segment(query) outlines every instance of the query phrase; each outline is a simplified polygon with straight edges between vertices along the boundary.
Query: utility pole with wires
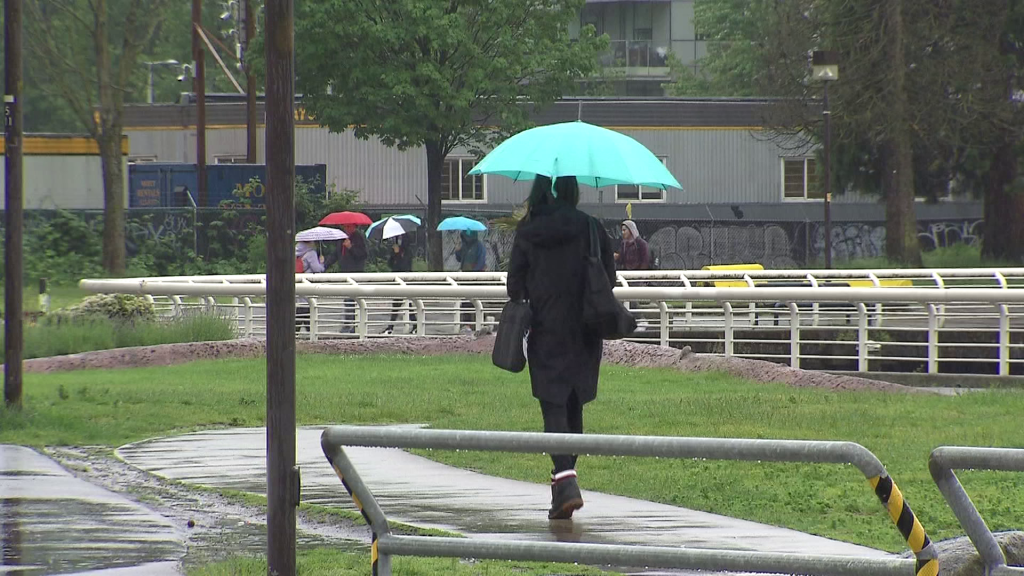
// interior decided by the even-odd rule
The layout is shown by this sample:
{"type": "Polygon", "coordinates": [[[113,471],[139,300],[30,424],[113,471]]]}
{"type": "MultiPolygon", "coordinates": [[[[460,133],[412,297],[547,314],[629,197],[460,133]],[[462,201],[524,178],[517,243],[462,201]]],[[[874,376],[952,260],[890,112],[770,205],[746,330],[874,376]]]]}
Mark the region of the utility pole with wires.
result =
{"type": "Polygon", "coordinates": [[[193,74],[193,90],[196,100],[196,151],[198,202],[200,207],[204,208],[208,207],[206,174],[206,129],[205,106],[205,53],[200,35],[200,30],[202,26],[202,0],[192,0],[192,30],[191,34],[192,44],[192,54],[194,63],[193,74]]]}
{"type": "Polygon", "coordinates": [[[5,270],[4,348],[5,352],[4,375],[4,400],[7,407],[18,409],[22,407],[23,311],[23,116],[21,101],[23,74],[22,31],[22,0],[4,0],[4,79],[5,83],[4,104],[4,125],[5,213],[6,218],[5,245],[5,270]]]}

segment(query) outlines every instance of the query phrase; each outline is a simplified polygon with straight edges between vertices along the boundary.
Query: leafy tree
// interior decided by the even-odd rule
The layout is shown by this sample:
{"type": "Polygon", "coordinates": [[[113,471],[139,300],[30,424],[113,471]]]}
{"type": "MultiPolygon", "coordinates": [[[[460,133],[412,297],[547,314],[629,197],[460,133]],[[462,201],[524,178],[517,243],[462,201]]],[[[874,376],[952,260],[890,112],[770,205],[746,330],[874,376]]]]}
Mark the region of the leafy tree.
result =
{"type": "Polygon", "coordinates": [[[540,106],[574,90],[576,81],[596,71],[598,53],[607,42],[595,36],[593,27],[584,27],[577,40],[569,37],[569,25],[582,8],[583,0],[325,0],[303,0],[296,5],[295,34],[305,40],[296,44],[297,92],[303,93],[303,105],[325,126],[338,133],[352,128],[358,138],[378,137],[384,144],[402,149],[424,146],[427,158],[427,192],[428,260],[432,270],[442,269],[441,236],[436,232],[441,210],[441,181],[444,159],[459,146],[476,151],[527,125],[530,103],[540,106]]]}
{"type": "Polygon", "coordinates": [[[152,39],[170,0],[26,0],[25,37],[27,49],[39,67],[40,88],[49,96],[64,100],[79,122],[98,144],[102,161],[104,188],[103,267],[108,272],[116,275],[125,272],[125,235],[124,190],[121,145],[123,134],[122,115],[132,76],[136,72],[140,54],[152,39]]]}
{"type": "Polygon", "coordinates": [[[810,51],[830,48],[842,54],[840,81],[831,85],[834,134],[834,178],[839,190],[853,186],[881,191],[885,199],[887,218],[887,254],[891,260],[920,265],[914,205],[915,194],[932,198],[943,194],[971,142],[977,142],[977,119],[985,115],[984,108],[976,105],[978,86],[991,85],[984,73],[992,68],[993,49],[984,45],[999,20],[998,11],[977,10],[977,4],[958,0],[911,1],[907,0],[703,0],[696,5],[697,26],[714,40],[699,76],[678,68],[678,79],[670,88],[676,93],[690,93],[777,96],[789,104],[787,112],[776,114],[774,120],[786,128],[820,133],[820,127],[799,103],[819,96],[821,87],[807,78],[810,51]]]}

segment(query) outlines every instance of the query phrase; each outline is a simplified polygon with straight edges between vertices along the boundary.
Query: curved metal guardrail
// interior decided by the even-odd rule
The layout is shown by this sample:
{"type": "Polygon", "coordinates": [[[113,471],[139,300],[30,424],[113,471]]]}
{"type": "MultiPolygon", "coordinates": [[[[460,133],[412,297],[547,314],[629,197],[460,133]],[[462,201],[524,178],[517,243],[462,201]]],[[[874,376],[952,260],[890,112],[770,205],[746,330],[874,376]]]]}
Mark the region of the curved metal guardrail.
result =
{"type": "MultiPolygon", "coordinates": [[[[932,373],[955,371],[1005,375],[1024,372],[1024,289],[1024,268],[1006,269],[774,271],[662,271],[620,272],[616,294],[640,317],[640,329],[632,340],[669,346],[691,345],[697,352],[770,360],[801,368],[843,371],[912,371],[932,373]]],[[[300,325],[300,337],[316,340],[323,338],[368,338],[389,335],[450,335],[466,329],[485,330],[495,327],[506,297],[504,272],[474,273],[331,274],[297,275],[296,294],[309,305],[308,329],[300,325]]],[[[201,309],[236,316],[242,336],[259,336],[265,333],[265,277],[261,275],[174,277],[81,281],[87,291],[146,294],[162,313],[170,315],[201,309]]]]}
{"type": "Polygon", "coordinates": [[[481,558],[646,566],[650,567],[771,573],[793,573],[822,576],[937,576],[939,563],[934,547],[882,463],[865,447],[851,442],[658,437],[443,430],[417,430],[348,426],[327,427],[320,439],[324,453],[371,528],[371,563],[373,576],[391,576],[390,556],[397,555],[481,558]],[[852,464],[864,474],[917,558],[869,558],[662,547],[537,542],[408,536],[392,534],[386,516],[345,453],[343,446],[351,446],[543,453],[573,453],[594,455],[726,460],[852,464]]]}
{"type": "Polygon", "coordinates": [[[929,469],[932,477],[949,506],[977,550],[985,566],[985,574],[992,576],[1024,575],[1024,567],[1007,566],[1007,560],[994,536],[954,473],[954,469],[975,469],[1024,472],[1024,449],[963,447],[944,446],[934,449],[929,458],[929,469]]]}

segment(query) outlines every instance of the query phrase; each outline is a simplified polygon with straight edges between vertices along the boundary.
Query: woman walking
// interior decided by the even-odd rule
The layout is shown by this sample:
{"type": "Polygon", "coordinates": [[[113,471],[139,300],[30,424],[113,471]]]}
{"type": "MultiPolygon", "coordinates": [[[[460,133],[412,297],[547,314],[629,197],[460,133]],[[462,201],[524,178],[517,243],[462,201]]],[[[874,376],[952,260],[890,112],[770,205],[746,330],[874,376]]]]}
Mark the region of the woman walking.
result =
{"type": "MultiPolygon", "coordinates": [[[[391,253],[388,259],[388,264],[391,271],[398,273],[412,271],[412,253],[407,249],[403,240],[403,236],[397,236],[394,240],[391,253]]],[[[384,334],[392,334],[394,330],[394,325],[405,302],[405,299],[397,299],[392,301],[392,312],[389,325],[384,329],[384,334]]],[[[417,322],[417,316],[414,311],[410,316],[410,319],[413,324],[410,333],[415,334],[417,330],[415,322],[417,322]]]]}
{"type": "MultiPolygon", "coordinates": [[[[301,265],[301,273],[322,273],[325,269],[323,256],[319,256],[316,250],[315,244],[308,242],[297,242],[295,250],[297,263],[296,272],[301,265]]],[[[296,325],[300,332],[302,328],[310,329],[310,309],[308,300],[303,297],[297,297],[296,302],[298,305],[296,309],[296,325]]]]}
{"type": "MultiPolygon", "coordinates": [[[[602,353],[602,339],[584,327],[582,306],[585,278],[585,261],[590,249],[590,226],[597,223],[589,216],[578,210],[579,190],[575,177],[561,177],[556,180],[553,189],[549,177],[537,176],[530,194],[528,213],[518,225],[510,259],[507,286],[508,296],[514,300],[529,300],[532,314],[532,324],[528,338],[527,355],[533,396],[539,400],[544,423],[544,431],[550,433],[583,433],[583,405],[595,399],[602,353]]],[[[551,478],[552,501],[548,519],[569,519],[583,504],[576,473],[577,455],[551,455],[553,467],[551,478]]],[[[602,227],[598,225],[601,258],[610,282],[615,283],[614,259],[609,237],[602,227]]]]}

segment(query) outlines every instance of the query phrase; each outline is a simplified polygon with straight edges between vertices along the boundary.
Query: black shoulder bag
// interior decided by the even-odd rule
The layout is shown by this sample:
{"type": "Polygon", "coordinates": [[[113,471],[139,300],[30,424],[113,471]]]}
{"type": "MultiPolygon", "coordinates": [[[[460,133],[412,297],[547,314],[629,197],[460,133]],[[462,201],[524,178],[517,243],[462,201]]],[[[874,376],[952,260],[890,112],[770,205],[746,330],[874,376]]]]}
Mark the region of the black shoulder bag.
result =
{"type": "Polygon", "coordinates": [[[526,346],[525,340],[533,318],[528,300],[511,300],[505,304],[502,311],[492,352],[492,363],[499,368],[515,373],[521,372],[525,368],[527,361],[525,350],[526,346]]]}
{"type": "Polygon", "coordinates": [[[585,283],[583,301],[583,321],[588,330],[599,335],[603,339],[619,339],[627,337],[637,329],[636,319],[615,297],[601,258],[600,240],[596,220],[590,219],[590,248],[585,263],[585,283]]]}

